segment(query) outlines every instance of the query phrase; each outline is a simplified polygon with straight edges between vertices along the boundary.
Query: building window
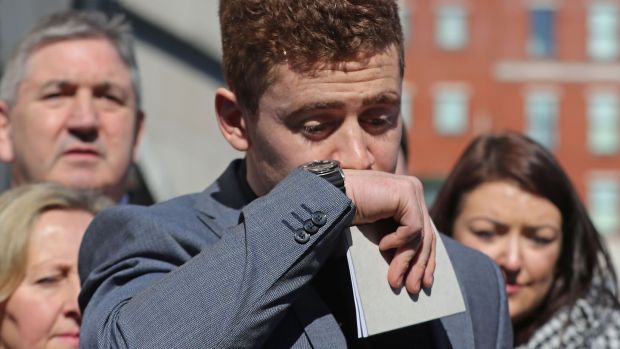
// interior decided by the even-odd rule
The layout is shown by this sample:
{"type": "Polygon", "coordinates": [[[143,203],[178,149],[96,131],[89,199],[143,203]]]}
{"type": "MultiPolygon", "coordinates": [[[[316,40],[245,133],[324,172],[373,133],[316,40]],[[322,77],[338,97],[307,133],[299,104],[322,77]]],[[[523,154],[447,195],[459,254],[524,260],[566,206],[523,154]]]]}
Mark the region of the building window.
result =
{"type": "Polygon", "coordinates": [[[556,128],[557,129],[558,102],[556,94],[548,91],[537,91],[529,94],[526,99],[526,132],[529,136],[549,149],[554,149],[558,144],[556,128]]]}
{"type": "Polygon", "coordinates": [[[465,48],[468,42],[468,19],[467,12],[463,6],[459,5],[443,5],[438,8],[436,16],[435,39],[437,44],[441,49],[453,51],[465,48]]]}
{"type": "Polygon", "coordinates": [[[616,5],[609,3],[597,3],[589,6],[587,24],[588,28],[587,47],[588,53],[591,58],[595,60],[605,61],[617,59],[618,54],[618,42],[619,38],[618,33],[618,9],[616,5]]]}
{"type": "Polygon", "coordinates": [[[619,202],[620,186],[617,179],[602,176],[593,178],[588,185],[588,189],[589,207],[590,215],[598,231],[603,234],[610,234],[617,233],[620,227],[620,207],[619,202]]]}
{"type": "Polygon", "coordinates": [[[544,58],[552,57],[555,53],[555,42],[554,38],[555,26],[555,12],[553,8],[543,7],[536,7],[529,10],[530,24],[530,35],[528,43],[528,50],[531,57],[544,58]]]}
{"type": "Polygon", "coordinates": [[[439,192],[442,187],[444,182],[444,178],[422,178],[421,180],[424,190],[424,197],[426,205],[429,209],[434,203],[439,192]]]}
{"type": "Polygon", "coordinates": [[[457,90],[441,90],[434,96],[434,127],[438,134],[445,135],[460,135],[467,131],[468,125],[468,97],[465,91],[457,90]]]}
{"type": "Polygon", "coordinates": [[[619,140],[618,108],[619,109],[617,95],[611,92],[594,93],[588,97],[588,103],[587,111],[588,119],[588,143],[590,151],[596,155],[611,155],[617,153],[620,145],[619,140]]]}

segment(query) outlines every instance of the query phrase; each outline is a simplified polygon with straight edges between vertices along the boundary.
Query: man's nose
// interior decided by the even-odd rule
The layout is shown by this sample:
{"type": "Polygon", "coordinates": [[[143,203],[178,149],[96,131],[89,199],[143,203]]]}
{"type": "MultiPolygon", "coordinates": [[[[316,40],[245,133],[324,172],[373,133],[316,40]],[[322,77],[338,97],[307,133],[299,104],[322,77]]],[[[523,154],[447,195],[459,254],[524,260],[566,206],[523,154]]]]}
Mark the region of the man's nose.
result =
{"type": "Polygon", "coordinates": [[[69,119],[68,123],[70,128],[75,129],[92,129],[98,127],[99,119],[98,110],[97,112],[95,97],[90,93],[86,91],[79,91],[76,95],[69,119]]]}
{"type": "Polygon", "coordinates": [[[67,127],[72,134],[84,142],[91,142],[96,139],[99,126],[99,114],[97,109],[95,97],[87,91],[79,91],[76,95],[74,101],[67,123],[67,127]]]}
{"type": "Polygon", "coordinates": [[[367,169],[371,169],[375,162],[375,159],[369,146],[369,135],[363,130],[359,124],[355,123],[355,125],[347,125],[342,131],[340,135],[337,135],[338,139],[334,156],[333,157],[340,162],[343,168],[352,169],[358,169],[362,170],[367,169]]]}

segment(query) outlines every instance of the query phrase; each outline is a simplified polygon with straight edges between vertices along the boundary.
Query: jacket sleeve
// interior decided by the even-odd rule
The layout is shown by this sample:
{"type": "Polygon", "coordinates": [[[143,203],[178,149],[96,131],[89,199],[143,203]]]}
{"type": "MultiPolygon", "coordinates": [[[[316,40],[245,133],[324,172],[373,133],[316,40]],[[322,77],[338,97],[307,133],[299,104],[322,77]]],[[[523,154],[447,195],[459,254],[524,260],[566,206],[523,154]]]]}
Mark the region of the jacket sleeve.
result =
{"type": "Polygon", "coordinates": [[[508,349],[514,347],[513,340],[513,331],[508,309],[507,296],[505,290],[505,286],[504,279],[497,265],[493,265],[495,272],[495,280],[497,280],[499,297],[499,310],[497,316],[498,331],[496,347],[498,349],[508,349]]]}
{"type": "Polygon", "coordinates": [[[240,224],[220,232],[210,232],[206,225],[188,222],[197,219],[190,206],[179,211],[136,207],[119,207],[108,210],[97,216],[87,231],[80,252],[80,274],[83,284],[79,300],[83,313],[81,346],[85,348],[239,348],[260,346],[271,334],[294,300],[299,291],[321,267],[335,245],[339,234],[351,221],[355,210],[350,200],[325,180],[302,171],[294,171],[267,195],[254,201],[243,209],[240,224]],[[304,244],[293,237],[316,212],[325,212],[326,220],[304,244]]]}

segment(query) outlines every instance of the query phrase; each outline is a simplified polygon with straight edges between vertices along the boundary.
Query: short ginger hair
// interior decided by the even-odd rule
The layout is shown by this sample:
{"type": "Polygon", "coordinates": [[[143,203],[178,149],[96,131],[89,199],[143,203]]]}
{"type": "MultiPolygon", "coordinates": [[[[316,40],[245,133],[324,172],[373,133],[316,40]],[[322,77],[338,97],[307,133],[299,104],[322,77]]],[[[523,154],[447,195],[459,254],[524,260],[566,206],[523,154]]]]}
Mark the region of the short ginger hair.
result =
{"type": "Polygon", "coordinates": [[[252,116],[257,114],[260,99],[268,87],[275,82],[274,69],[277,65],[285,64],[296,73],[310,76],[320,68],[336,67],[345,62],[354,60],[363,61],[394,47],[398,49],[401,77],[404,70],[404,58],[403,37],[396,0],[220,0],[219,11],[222,40],[224,74],[229,87],[235,95],[242,110],[252,116]]]}

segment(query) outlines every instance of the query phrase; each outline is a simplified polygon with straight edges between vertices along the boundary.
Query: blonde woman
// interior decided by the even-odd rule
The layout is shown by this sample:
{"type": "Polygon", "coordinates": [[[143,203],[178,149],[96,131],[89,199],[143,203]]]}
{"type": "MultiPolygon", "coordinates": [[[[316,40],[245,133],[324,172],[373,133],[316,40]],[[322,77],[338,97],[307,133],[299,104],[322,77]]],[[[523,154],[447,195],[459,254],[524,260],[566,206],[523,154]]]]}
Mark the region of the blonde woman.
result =
{"type": "Polygon", "coordinates": [[[77,269],[77,258],[79,246],[84,232],[96,213],[111,204],[108,200],[65,188],[58,184],[42,183],[18,187],[2,194],[0,198],[0,349],[25,349],[78,348],[81,316],[77,301],[80,285],[77,269]]]}

